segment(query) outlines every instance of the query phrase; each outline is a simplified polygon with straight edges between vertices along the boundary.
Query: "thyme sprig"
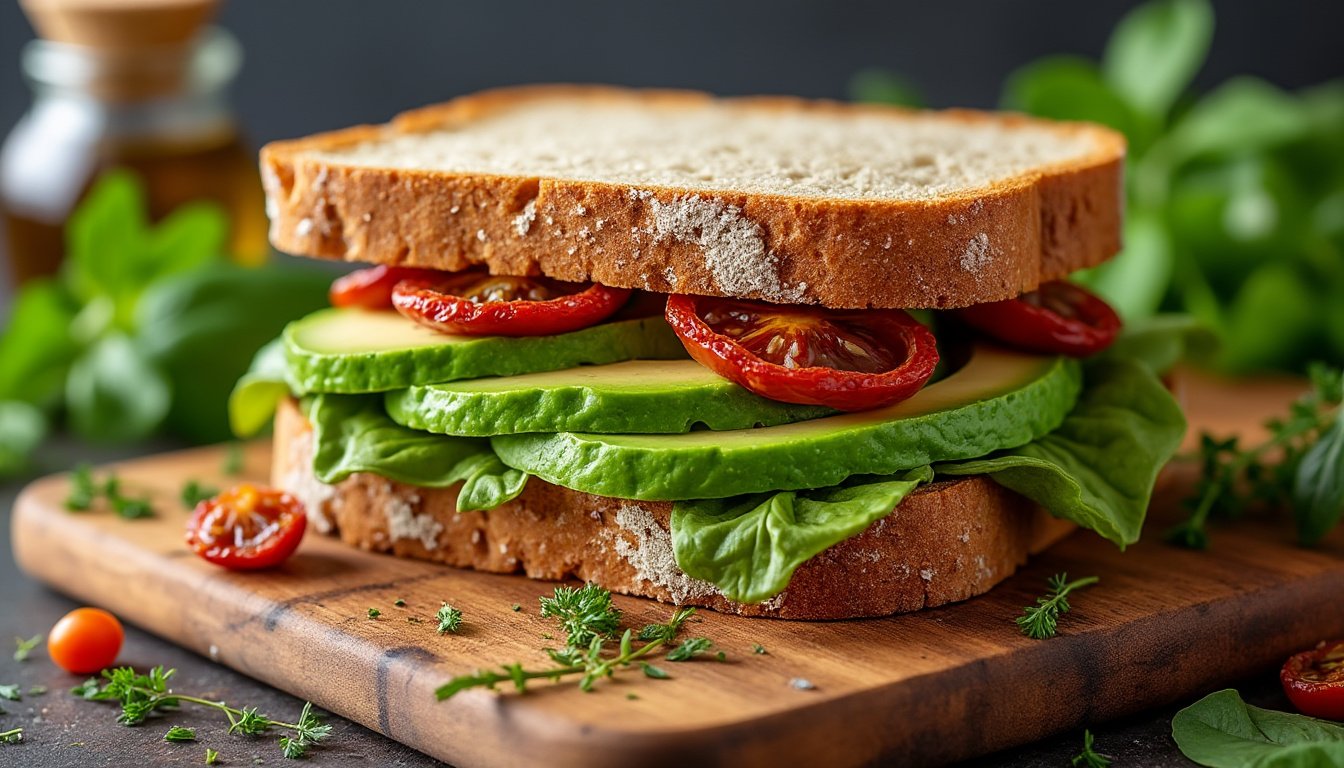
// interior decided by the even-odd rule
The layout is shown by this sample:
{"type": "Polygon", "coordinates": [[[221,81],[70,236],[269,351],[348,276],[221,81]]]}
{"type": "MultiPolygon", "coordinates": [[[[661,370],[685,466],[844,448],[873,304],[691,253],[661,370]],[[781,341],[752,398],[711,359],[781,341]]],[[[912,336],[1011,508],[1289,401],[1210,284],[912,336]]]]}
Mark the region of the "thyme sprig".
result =
{"type": "Polygon", "coordinates": [[[1084,730],[1084,743],[1082,752],[1072,758],[1071,765],[1077,768],[1108,768],[1112,763],[1112,759],[1108,756],[1098,753],[1094,749],[1094,737],[1090,730],[1084,730]]]}
{"type": "MultiPolygon", "coordinates": [[[[558,682],[567,677],[579,676],[578,687],[585,692],[592,691],[597,681],[614,676],[618,671],[636,666],[650,679],[667,679],[671,676],[647,660],[673,643],[686,622],[695,612],[695,608],[677,608],[666,623],[645,625],[638,633],[628,627],[621,635],[615,651],[609,649],[610,638],[619,627],[621,612],[611,605],[611,593],[595,584],[579,588],[557,587],[553,597],[541,599],[542,615],[557,620],[567,634],[567,643],[564,649],[545,649],[554,666],[540,669],[526,669],[521,662],[503,665],[494,670],[482,670],[453,678],[435,691],[440,702],[468,689],[484,687],[493,690],[497,685],[511,683],[518,692],[525,692],[530,681],[547,680],[558,682]],[[637,646],[636,637],[644,644],[637,646]]],[[[712,645],[706,638],[696,638],[692,649],[684,652],[686,660],[708,650],[712,645]]]]}
{"type": "Polygon", "coordinates": [[[233,707],[224,702],[176,693],[167,685],[176,671],[158,666],[141,675],[129,667],[104,670],[101,680],[92,678],[71,690],[73,694],[92,701],[116,701],[122,707],[116,722],[129,726],[136,726],[146,721],[151,715],[175,710],[185,703],[214,709],[224,714],[229,722],[228,733],[256,736],[278,729],[291,732],[278,741],[285,758],[297,758],[305,756],[311,747],[326,738],[331,730],[314,711],[311,702],[305,703],[297,722],[290,723],[274,720],[258,711],[255,707],[233,707]]]}
{"type": "Polygon", "coordinates": [[[1312,460],[1318,453],[1329,453],[1334,443],[1344,441],[1344,422],[1338,407],[1344,396],[1344,370],[1317,364],[1308,369],[1312,388],[1291,404],[1287,416],[1270,419],[1264,425],[1270,435],[1257,445],[1243,446],[1237,437],[1218,439],[1206,432],[1201,435],[1199,448],[1200,476],[1192,496],[1184,501],[1189,517],[1166,533],[1167,541],[1187,548],[1204,549],[1208,546],[1207,523],[1212,516],[1235,520],[1253,506],[1280,507],[1291,505],[1298,510],[1298,534],[1307,544],[1317,539],[1338,522],[1344,499],[1328,498],[1317,500],[1312,492],[1315,487],[1344,488],[1344,463],[1312,460]]]}
{"type": "Polygon", "coordinates": [[[1016,618],[1016,623],[1022,634],[1034,639],[1048,639],[1057,635],[1057,627],[1059,616],[1072,609],[1066,597],[1075,590],[1095,584],[1099,581],[1099,577],[1088,577],[1069,582],[1066,572],[1054,575],[1048,581],[1050,592],[1045,596],[1037,598],[1036,604],[1025,608],[1022,615],[1016,618]]]}

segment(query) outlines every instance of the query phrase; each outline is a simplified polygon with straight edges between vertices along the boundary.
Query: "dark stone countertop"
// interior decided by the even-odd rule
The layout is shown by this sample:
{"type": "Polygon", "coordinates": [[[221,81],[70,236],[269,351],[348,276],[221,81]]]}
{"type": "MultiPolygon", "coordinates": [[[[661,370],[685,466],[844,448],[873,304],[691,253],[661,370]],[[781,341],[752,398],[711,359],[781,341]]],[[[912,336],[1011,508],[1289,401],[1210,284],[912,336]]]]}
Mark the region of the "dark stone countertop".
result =
{"type": "MultiPolygon", "coordinates": [[[[0,765],[28,768],[66,768],[96,766],[201,766],[207,746],[219,752],[221,766],[292,764],[282,760],[275,736],[255,738],[226,735],[227,723],[218,714],[195,707],[132,729],[115,723],[115,705],[86,702],[69,695],[68,689],[82,680],[57,669],[40,649],[22,664],[11,659],[12,638],[44,633],[76,604],[25,577],[15,566],[9,544],[9,516],[22,482],[0,483],[0,647],[0,684],[48,687],[46,694],[24,696],[21,702],[0,701],[0,731],[23,726],[24,742],[14,745],[0,745],[0,765]],[[172,724],[196,728],[198,741],[185,744],[164,743],[162,736],[172,724]]],[[[177,669],[176,687],[236,705],[253,706],[277,719],[297,716],[302,701],[129,626],[121,662],[142,668],[160,664],[177,669]]],[[[1114,765],[1159,768],[1195,765],[1180,756],[1168,734],[1172,708],[1093,728],[1097,750],[1116,759],[1114,765]]],[[[349,721],[329,716],[334,727],[330,738],[314,751],[308,764],[333,768],[369,765],[426,768],[443,764],[349,721]]],[[[1073,732],[968,763],[973,766],[1007,766],[1011,768],[1066,767],[1081,748],[1081,732],[1073,732]]],[[[80,461],[103,462],[174,447],[161,445],[94,449],[57,441],[38,460],[50,472],[80,461]]],[[[1249,702],[1273,708],[1288,708],[1273,671],[1239,686],[1249,702]]]]}

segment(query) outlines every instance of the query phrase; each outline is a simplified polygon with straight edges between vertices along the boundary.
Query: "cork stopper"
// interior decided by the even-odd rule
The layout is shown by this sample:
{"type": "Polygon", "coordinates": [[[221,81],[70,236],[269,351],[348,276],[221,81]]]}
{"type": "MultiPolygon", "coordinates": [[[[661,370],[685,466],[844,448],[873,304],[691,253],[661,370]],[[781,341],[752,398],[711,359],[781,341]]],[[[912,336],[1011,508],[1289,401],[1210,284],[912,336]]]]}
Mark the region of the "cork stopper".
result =
{"type": "Polygon", "coordinates": [[[186,46],[212,18],[220,0],[20,0],[20,4],[39,36],[52,42],[110,51],[131,51],[147,48],[171,48],[186,46]]]}

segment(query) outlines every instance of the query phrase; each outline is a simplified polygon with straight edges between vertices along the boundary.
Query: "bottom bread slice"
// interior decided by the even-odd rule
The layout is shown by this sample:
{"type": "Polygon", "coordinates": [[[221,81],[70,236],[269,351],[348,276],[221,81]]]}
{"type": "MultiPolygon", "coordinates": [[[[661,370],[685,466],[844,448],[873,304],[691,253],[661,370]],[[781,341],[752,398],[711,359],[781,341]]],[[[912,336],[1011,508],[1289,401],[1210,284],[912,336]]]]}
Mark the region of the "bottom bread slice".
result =
{"type": "Polygon", "coordinates": [[[293,401],[286,401],[276,416],[273,482],[305,503],[313,526],[359,548],[491,572],[524,573],[534,579],[559,580],[577,578],[622,593],[743,615],[792,619],[840,619],[889,615],[950,603],[982,594],[1013,573],[1026,559],[1067,535],[1075,526],[1052,517],[1030,501],[982,476],[935,482],[912,493],[893,512],[857,536],[833,546],[799,567],[786,591],[761,604],[742,604],[727,599],[711,584],[688,576],[676,566],[668,527],[672,503],[623,500],[578,492],[532,478],[521,496],[490,511],[456,513],[457,486],[439,489],[399,484],[371,474],[357,474],[333,486],[320,483],[312,472],[312,429],[293,401]]]}

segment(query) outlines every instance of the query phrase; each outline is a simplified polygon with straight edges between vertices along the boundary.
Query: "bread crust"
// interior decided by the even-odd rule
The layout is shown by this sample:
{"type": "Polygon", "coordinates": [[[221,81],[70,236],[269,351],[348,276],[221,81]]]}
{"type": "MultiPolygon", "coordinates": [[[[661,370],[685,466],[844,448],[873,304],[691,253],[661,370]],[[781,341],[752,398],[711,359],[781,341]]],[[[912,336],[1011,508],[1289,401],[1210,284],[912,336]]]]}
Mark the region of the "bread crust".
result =
{"type": "MultiPolygon", "coordinates": [[[[487,91],[405,113],[384,126],[360,126],[267,145],[260,155],[274,247],[296,255],[453,270],[483,265],[500,274],[536,275],[663,292],[729,296],[842,308],[949,308],[1006,299],[1110,258],[1120,247],[1125,141],[1118,133],[1091,124],[1050,122],[1017,115],[958,110],[940,111],[941,120],[1041,126],[1065,135],[1089,134],[1098,148],[1092,155],[934,201],[853,200],[712,191],[514,176],[473,175],[350,166],[321,161],[305,153],[335,149],[395,134],[465,123],[528,99],[620,100],[693,106],[713,98],[698,92],[623,89],[597,86],[533,86],[487,91]],[[715,277],[713,247],[692,237],[660,236],[654,225],[657,209],[678,206],[729,224],[759,239],[761,262],[778,279],[725,286],[715,277]],[[525,229],[518,223],[530,204],[535,214],[525,229]]],[[[730,101],[770,112],[815,111],[849,114],[880,113],[898,119],[909,112],[900,108],[775,97],[748,97],[730,101]]]]}
{"type": "Polygon", "coordinates": [[[273,482],[304,501],[314,526],[362,549],[497,573],[520,573],[542,580],[581,579],[621,593],[748,616],[814,620],[882,616],[946,604],[982,594],[1013,573],[1028,557],[1067,535],[1075,526],[1050,516],[1030,501],[982,476],[933,483],[914,492],[891,513],[861,534],[836,545],[799,567],[786,591],[759,606],[732,602],[705,583],[691,579],[674,566],[668,528],[672,503],[627,501],[577,492],[532,478],[522,496],[490,511],[456,513],[457,486],[437,490],[411,486],[360,473],[332,486],[322,486],[311,473],[312,429],[293,401],[284,402],[276,418],[273,482]]]}

